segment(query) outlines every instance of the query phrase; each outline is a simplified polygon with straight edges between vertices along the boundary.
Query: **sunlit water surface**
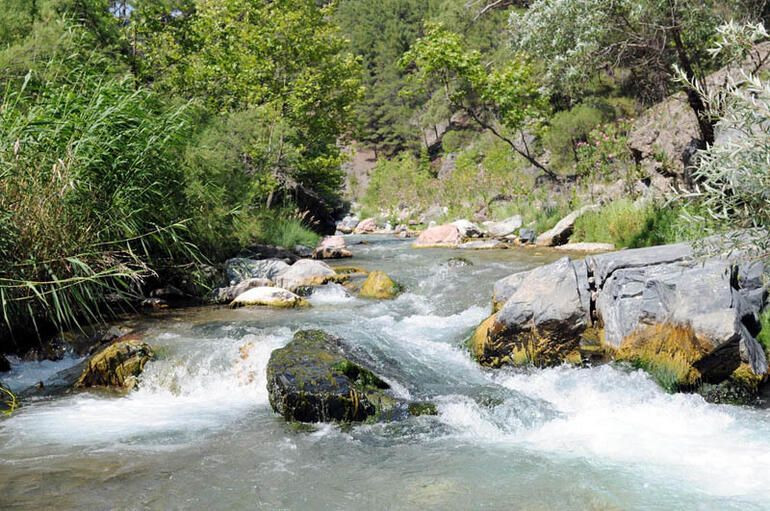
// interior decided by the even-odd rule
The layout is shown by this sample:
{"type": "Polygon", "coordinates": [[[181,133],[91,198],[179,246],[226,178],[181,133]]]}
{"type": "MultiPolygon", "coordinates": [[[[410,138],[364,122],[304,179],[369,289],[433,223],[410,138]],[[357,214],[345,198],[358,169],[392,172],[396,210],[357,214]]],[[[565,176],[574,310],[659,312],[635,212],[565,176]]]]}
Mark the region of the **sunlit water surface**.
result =
{"type": "MultiPolygon", "coordinates": [[[[187,311],[151,321],[147,338],[162,356],[147,366],[140,389],[124,397],[85,393],[29,404],[11,418],[0,422],[0,509],[588,509],[770,509],[770,416],[767,411],[707,404],[698,396],[664,394],[646,375],[605,366],[589,369],[557,368],[524,372],[483,370],[471,361],[462,344],[477,323],[488,315],[493,281],[506,275],[550,261],[553,255],[521,250],[461,254],[448,250],[414,251],[403,241],[370,237],[363,246],[350,239],[356,259],[343,262],[387,271],[408,290],[394,301],[374,302],[350,297],[340,285],[323,288],[311,296],[312,309],[293,311],[208,309],[187,311]],[[326,424],[307,431],[289,426],[271,411],[265,386],[265,370],[271,351],[286,344],[297,329],[321,328],[341,337],[391,383],[401,397],[436,401],[440,415],[399,422],[343,428],[326,424]],[[451,267],[446,260],[459,254],[475,262],[473,266],[451,267]]],[[[20,364],[4,379],[18,390],[76,362],[20,364]]]]}

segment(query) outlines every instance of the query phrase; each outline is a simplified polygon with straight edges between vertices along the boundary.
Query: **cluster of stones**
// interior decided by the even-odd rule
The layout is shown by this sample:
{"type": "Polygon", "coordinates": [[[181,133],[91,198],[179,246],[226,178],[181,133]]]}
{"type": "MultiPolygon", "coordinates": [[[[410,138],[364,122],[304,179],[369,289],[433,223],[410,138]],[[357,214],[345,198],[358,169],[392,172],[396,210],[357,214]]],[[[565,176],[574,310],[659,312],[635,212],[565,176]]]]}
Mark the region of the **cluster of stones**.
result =
{"type": "Polygon", "coordinates": [[[701,256],[687,243],[588,256],[582,261],[565,257],[551,264],[507,277],[495,284],[493,300],[494,314],[479,326],[470,341],[471,351],[481,364],[494,367],[524,364],[548,365],[611,358],[625,360],[669,379],[665,384],[672,389],[690,389],[702,385],[715,385],[739,379],[753,386],[767,374],[768,365],[764,351],[755,338],[761,328],[758,319],[768,295],[762,280],[764,265],[738,250],[729,256],[701,256]]]}

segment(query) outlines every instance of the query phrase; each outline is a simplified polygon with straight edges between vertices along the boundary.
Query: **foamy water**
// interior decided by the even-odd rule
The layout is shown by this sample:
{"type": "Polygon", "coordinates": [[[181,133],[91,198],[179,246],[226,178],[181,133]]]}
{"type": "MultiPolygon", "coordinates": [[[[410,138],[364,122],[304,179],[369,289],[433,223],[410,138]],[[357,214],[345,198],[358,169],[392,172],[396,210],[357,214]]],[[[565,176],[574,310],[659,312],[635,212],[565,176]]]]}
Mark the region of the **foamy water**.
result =
{"type": "MultiPolygon", "coordinates": [[[[138,390],[122,397],[96,393],[81,393],[29,404],[10,419],[0,421],[0,496],[0,507],[78,509],[103,507],[105,501],[115,508],[320,509],[764,509],[770,480],[770,416],[767,411],[707,404],[698,396],[664,393],[646,374],[605,367],[582,369],[563,367],[532,371],[485,370],[470,359],[463,342],[488,314],[492,282],[510,272],[545,261],[514,251],[467,255],[476,264],[455,269],[444,264],[453,251],[414,251],[391,240],[354,247],[358,266],[385,270],[406,287],[404,293],[392,301],[360,300],[336,284],[319,289],[310,296],[311,309],[284,311],[253,309],[201,311],[187,321],[153,322],[146,337],[161,356],[147,365],[138,390]],[[396,423],[341,428],[332,424],[296,430],[270,411],[264,371],[272,351],[286,344],[297,329],[322,328],[343,339],[347,348],[371,364],[401,398],[434,401],[440,414],[396,423]]],[[[54,364],[16,364],[11,380],[22,386],[44,379],[76,359],[54,364]]]]}

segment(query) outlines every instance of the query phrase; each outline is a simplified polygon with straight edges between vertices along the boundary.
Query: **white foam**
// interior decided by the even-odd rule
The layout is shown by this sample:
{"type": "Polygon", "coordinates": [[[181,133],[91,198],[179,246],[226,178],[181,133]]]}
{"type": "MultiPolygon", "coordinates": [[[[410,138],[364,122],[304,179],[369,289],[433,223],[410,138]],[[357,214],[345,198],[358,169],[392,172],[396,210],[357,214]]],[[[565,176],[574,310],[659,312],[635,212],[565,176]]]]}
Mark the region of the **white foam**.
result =
{"type": "Polygon", "coordinates": [[[342,285],[331,283],[315,289],[309,298],[309,301],[314,305],[341,304],[352,302],[356,299],[351,296],[342,285]]]}
{"type": "Polygon", "coordinates": [[[249,334],[239,339],[195,340],[187,341],[197,343],[199,349],[185,353],[174,354],[172,358],[150,362],[145,369],[139,389],[120,398],[84,393],[37,406],[33,405],[22,409],[18,414],[3,423],[3,429],[26,441],[74,444],[123,441],[181,432],[187,433],[221,427],[254,408],[268,406],[268,396],[265,384],[266,366],[272,351],[286,343],[291,335],[287,328],[277,335],[259,335],[249,334]]]}
{"type": "Polygon", "coordinates": [[[557,412],[556,417],[525,428],[512,413],[505,424],[500,423],[501,414],[485,409],[469,399],[455,397],[439,406],[440,419],[452,427],[460,437],[473,442],[517,445],[557,457],[577,457],[596,463],[610,464],[642,471],[648,480],[681,480],[693,485],[706,494],[717,497],[764,495],[770,483],[770,427],[766,413],[760,418],[756,412],[735,407],[711,405],[696,395],[665,393],[643,372],[626,373],[608,366],[588,369],[562,367],[523,373],[502,373],[497,377],[498,383],[531,398],[543,400],[557,412]]]}

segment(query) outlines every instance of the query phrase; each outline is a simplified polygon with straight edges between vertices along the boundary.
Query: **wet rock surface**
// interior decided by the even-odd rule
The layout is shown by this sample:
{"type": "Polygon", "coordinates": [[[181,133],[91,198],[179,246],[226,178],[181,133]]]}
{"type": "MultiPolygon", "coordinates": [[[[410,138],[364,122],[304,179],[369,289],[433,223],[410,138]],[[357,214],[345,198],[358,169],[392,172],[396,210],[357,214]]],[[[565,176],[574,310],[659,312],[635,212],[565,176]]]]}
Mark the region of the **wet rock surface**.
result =
{"type": "Polygon", "coordinates": [[[287,421],[310,422],[355,422],[402,417],[409,413],[408,404],[397,399],[387,392],[390,386],[370,370],[347,358],[340,340],[320,330],[298,331],[286,347],[273,351],[267,367],[267,385],[271,407],[287,421]]]}
{"type": "Polygon", "coordinates": [[[147,362],[153,359],[155,355],[152,349],[148,344],[137,339],[126,339],[109,345],[88,360],[83,371],[75,384],[76,388],[105,387],[124,390],[129,390],[137,386],[137,378],[142,372],[147,362]]]}

